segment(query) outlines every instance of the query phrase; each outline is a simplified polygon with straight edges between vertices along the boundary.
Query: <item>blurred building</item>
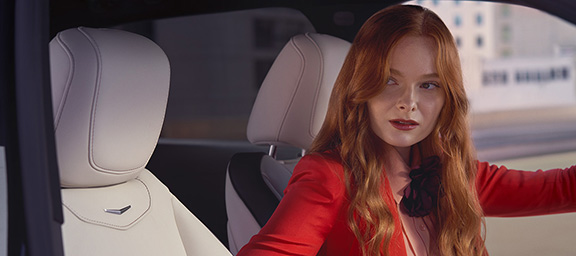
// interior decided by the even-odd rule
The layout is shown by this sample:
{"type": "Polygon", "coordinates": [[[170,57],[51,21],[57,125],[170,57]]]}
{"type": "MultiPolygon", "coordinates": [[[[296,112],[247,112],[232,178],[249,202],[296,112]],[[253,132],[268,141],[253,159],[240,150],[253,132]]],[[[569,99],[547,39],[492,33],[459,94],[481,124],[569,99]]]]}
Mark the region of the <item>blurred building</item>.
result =
{"type": "Polygon", "coordinates": [[[460,50],[465,82],[472,106],[472,112],[484,112],[514,109],[522,109],[576,104],[576,77],[574,59],[576,55],[576,27],[562,20],[534,9],[512,5],[472,1],[454,1],[446,2],[435,0],[418,0],[410,3],[422,5],[434,11],[441,17],[451,31],[460,50]]]}

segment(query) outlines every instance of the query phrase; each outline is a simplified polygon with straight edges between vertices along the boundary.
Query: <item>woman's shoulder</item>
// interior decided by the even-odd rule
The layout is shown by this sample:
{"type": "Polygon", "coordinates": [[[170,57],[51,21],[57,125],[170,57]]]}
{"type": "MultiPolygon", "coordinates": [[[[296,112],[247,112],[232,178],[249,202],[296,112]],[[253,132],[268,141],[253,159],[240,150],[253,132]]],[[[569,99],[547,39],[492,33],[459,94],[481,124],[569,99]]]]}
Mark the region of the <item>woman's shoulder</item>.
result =
{"type": "Polygon", "coordinates": [[[305,155],[296,166],[293,173],[292,178],[290,183],[306,181],[309,182],[318,182],[323,184],[323,186],[336,187],[343,187],[345,182],[344,173],[339,155],[335,153],[329,152],[315,153],[317,152],[305,155]]]}
{"type": "Polygon", "coordinates": [[[320,171],[325,171],[330,170],[338,174],[343,173],[342,162],[340,157],[338,153],[331,151],[326,151],[324,152],[316,152],[310,153],[306,155],[301,159],[297,165],[295,170],[312,169],[320,171]]]}

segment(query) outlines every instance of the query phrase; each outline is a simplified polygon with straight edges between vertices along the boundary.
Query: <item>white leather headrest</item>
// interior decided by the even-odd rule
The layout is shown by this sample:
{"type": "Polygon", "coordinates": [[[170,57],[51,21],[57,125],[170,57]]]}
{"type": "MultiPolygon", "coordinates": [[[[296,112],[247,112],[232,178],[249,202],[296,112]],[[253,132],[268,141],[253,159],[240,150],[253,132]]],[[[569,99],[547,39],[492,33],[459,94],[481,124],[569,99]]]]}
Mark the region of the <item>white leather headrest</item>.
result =
{"type": "Polygon", "coordinates": [[[127,181],[136,177],[145,167],[156,145],[163,122],[169,87],[170,67],[166,55],[156,44],[144,37],[129,32],[107,29],[73,28],[59,33],[50,43],[50,56],[55,133],[61,186],[66,187],[89,187],[110,185],[127,181]]]}
{"type": "Polygon", "coordinates": [[[267,75],[260,89],[251,113],[247,129],[248,140],[254,144],[287,145],[307,149],[320,129],[324,120],[329,98],[335,81],[350,47],[350,42],[328,35],[308,33],[293,37],[279,54],[267,75]]]}

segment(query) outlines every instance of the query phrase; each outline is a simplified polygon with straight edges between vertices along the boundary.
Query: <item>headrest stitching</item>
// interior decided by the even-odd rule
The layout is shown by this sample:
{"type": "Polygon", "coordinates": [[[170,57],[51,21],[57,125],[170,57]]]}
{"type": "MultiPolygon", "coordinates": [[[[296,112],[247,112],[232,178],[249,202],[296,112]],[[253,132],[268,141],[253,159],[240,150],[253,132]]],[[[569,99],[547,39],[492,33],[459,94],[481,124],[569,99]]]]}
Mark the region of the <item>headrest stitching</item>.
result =
{"type": "Polygon", "coordinates": [[[67,98],[71,87],[72,82],[72,78],[75,70],[75,60],[68,45],[63,41],[59,33],[56,40],[68,57],[70,62],[70,66],[65,84],[63,94],[61,99],[58,105],[58,109],[53,110],[56,114],[54,122],[54,129],[57,129],[64,107],[67,98]]]}
{"type": "Polygon", "coordinates": [[[91,35],[81,27],[77,29],[88,39],[96,54],[97,64],[97,73],[93,97],[92,107],[90,115],[89,145],[89,150],[88,155],[89,163],[95,170],[110,174],[119,175],[125,175],[129,172],[141,169],[141,167],[134,168],[130,170],[122,170],[121,169],[122,173],[118,173],[117,171],[103,168],[97,165],[94,161],[94,151],[93,147],[94,143],[95,118],[98,107],[98,98],[100,90],[102,71],[102,58],[99,46],[91,35]]]}
{"type": "MultiPolygon", "coordinates": [[[[294,41],[293,37],[289,42],[292,47],[293,47],[300,57],[301,60],[303,64],[301,67],[299,74],[297,85],[294,89],[294,92],[295,92],[297,92],[303,78],[304,71],[306,68],[306,64],[305,57],[302,53],[302,50],[298,47],[294,41]]],[[[281,123],[280,128],[276,137],[276,141],[279,141],[280,135],[281,134],[288,115],[288,111],[285,111],[285,113],[281,123]]],[[[287,108],[290,109],[294,103],[294,98],[295,100],[297,94],[293,93],[291,96],[290,102],[287,108]]]]}
{"type": "MultiPolygon", "coordinates": [[[[317,86],[315,86],[316,92],[314,98],[314,104],[312,104],[311,113],[310,117],[309,124],[313,124],[314,119],[316,118],[314,113],[316,113],[317,104],[318,98],[320,94],[322,82],[324,74],[324,62],[323,53],[320,47],[317,43],[311,36],[308,32],[305,35],[311,42],[315,47],[317,49],[318,53],[320,56],[320,62],[319,60],[320,66],[320,73],[318,77],[317,84],[317,86]]],[[[313,129],[313,125],[309,125],[308,130],[309,134],[313,139],[314,135],[312,129],[313,129]]]]}

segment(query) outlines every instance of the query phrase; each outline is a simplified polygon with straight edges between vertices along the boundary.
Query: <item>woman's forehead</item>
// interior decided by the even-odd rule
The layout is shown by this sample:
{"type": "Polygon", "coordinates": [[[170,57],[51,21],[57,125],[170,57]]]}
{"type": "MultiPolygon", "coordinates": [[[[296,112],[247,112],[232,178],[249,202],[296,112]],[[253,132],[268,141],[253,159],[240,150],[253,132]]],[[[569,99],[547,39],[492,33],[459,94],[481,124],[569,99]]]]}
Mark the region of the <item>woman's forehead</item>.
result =
{"type": "Polygon", "coordinates": [[[390,50],[388,61],[389,65],[388,66],[389,72],[394,75],[405,76],[437,76],[436,63],[436,49],[434,41],[430,37],[416,36],[406,36],[399,40],[397,44],[390,50]]]}

